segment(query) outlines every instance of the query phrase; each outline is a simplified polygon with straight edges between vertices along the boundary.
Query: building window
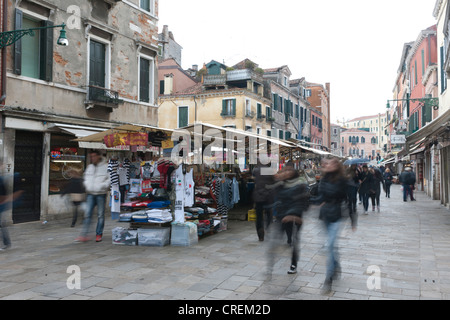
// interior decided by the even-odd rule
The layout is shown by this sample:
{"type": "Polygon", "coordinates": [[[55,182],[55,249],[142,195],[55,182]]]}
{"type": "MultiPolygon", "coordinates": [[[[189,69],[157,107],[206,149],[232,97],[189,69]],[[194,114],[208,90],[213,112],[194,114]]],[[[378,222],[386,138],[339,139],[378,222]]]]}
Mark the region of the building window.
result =
{"type": "Polygon", "coordinates": [[[178,128],[182,128],[188,126],[189,120],[189,108],[187,107],[179,107],[178,110],[178,128]]]}
{"type": "Polygon", "coordinates": [[[236,99],[224,99],[222,102],[222,111],[221,115],[224,116],[235,116],[236,114],[236,99]]]}
{"type": "Polygon", "coordinates": [[[245,108],[246,114],[247,116],[251,116],[251,100],[249,99],[245,99],[245,108]]]}
{"type": "Polygon", "coordinates": [[[140,0],[140,8],[153,14],[154,10],[154,0],[140,0]]]}
{"type": "Polygon", "coordinates": [[[91,86],[95,86],[103,88],[107,87],[106,86],[106,44],[102,43],[92,40],[90,40],[90,49],[89,72],[89,83],[91,86]]]}
{"type": "MultiPolygon", "coordinates": [[[[153,74],[154,72],[154,62],[152,58],[140,56],[139,61],[139,101],[145,102],[153,104],[154,102],[154,84],[153,86],[154,78],[153,74]]],[[[166,79],[164,82],[164,94],[166,94],[167,89],[170,89],[166,85],[166,79]]]]}
{"type": "MultiPolygon", "coordinates": [[[[52,81],[53,53],[53,48],[54,44],[53,37],[53,28],[46,28],[48,29],[36,30],[34,32],[34,36],[26,36],[15,42],[14,47],[14,73],[16,74],[46,81],[52,81]]],[[[29,16],[25,16],[21,10],[16,9],[15,14],[15,30],[54,26],[53,22],[46,20],[40,20],[29,16]]]]}

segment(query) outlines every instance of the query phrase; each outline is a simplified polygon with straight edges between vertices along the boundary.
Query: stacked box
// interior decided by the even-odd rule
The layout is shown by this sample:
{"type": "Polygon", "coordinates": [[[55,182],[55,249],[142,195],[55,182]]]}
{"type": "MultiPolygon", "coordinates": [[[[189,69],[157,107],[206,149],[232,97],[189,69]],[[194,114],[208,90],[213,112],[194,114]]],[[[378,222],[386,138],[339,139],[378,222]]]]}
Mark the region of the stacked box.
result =
{"type": "Polygon", "coordinates": [[[138,238],[138,246],[158,246],[160,247],[168,245],[170,241],[170,228],[166,228],[160,227],[162,228],[140,228],[137,230],[138,238]]]}
{"type": "Polygon", "coordinates": [[[112,243],[116,245],[126,245],[133,246],[137,245],[138,235],[136,230],[127,229],[122,227],[117,227],[113,229],[112,230],[112,243]]]}
{"type": "Polygon", "coordinates": [[[195,223],[187,222],[183,224],[181,223],[172,223],[171,245],[176,246],[189,246],[194,245],[198,243],[198,235],[197,226],[195,223]]]}

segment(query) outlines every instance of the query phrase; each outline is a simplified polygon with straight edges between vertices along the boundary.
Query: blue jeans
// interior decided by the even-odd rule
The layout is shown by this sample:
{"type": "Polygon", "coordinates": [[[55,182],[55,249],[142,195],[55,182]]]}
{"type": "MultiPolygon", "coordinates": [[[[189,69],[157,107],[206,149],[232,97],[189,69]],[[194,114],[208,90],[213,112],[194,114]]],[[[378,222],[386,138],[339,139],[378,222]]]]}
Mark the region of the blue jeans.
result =
{"type": "Polygon", "coordinates": [[[5,209],[5,205],[1,204],[0,207],[0,229],[2,233],[2,237],[4,246],[9,246],[11,245],[11,241],[10,239],[8,230],[4,223],[3,218],[3,213],[5,209]]]}
{"type": "Polygon", "coordinates": [[[329,222],[325,224],[327,231],[327,241],[328,249],[327,247],[328,255],[327,259],[326,276],[327,281],[332,278],[336,270],[339,265],[339,260],[337,248],[336,244],[336,240],[340,229],[340,220],[333,223],[329,222]]]}
{"type": "Polygon", "coordinates": [[[105,219],[104,218],[105,214],[105,210],[106,194],[95,195],[91,194],[87,194],[86,203],[86,212],[84,221],[83,226],[82,235],[87,236],[90,226],[93,213],[95,206],[97,206],[98,220],[96,230],[96,235],[102,235],[103,233],[105,219]]]}

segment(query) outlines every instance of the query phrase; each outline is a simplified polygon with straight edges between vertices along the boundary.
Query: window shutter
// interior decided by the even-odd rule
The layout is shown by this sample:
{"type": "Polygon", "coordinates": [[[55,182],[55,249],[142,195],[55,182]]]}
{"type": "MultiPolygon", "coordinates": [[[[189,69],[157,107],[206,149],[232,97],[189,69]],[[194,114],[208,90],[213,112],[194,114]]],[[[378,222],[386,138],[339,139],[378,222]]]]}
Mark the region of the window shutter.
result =
{"type": "Polygon", "coordinates": [[[236,99],[232,99],[232,115],[235,116],[236,114],[236,99]]]}
{"type": "Polygon", "coordinates": [[[150,64],[149,60],[142,58],[140,58],[140,101],[149,102],[150,84],[149,82],[150,76],[149,72],[150,64]]]}
{"type": "MultiPolygon", "coordinates": [[[[21,75],[21,69],[22,62],[21,64],[22,54],[22,43],[20,39],[14,43],[14,73],[18,75],[21,75]]],[[[15,9],[15,19],[14,30],[18,30],[22,29],[22,25],[23,13],[20,9],[15,9]]]]}
{"type": "Polygon", "coordinates": [[[54,31],[51,27],[55,24],[51,21],[45,20],[41,23],[42,27],[48,27],[40,31],[41,35],[41,47],[40,70],[40,79],[48,82],[52,81],[53,61],[53,51],[54,39],[53,35],[54,31]]]}
{"type": "Polygon", "coordinates": [[[279,100],[278,94],[273,94],[273,98],[274,110],[278,110],[278,98],[279,100]]]}
{"type": "Polygon", "coordinates": [[[165,90],[165,82],[164,80],[160,80],[160,94],[163,95],[165,90]]]}
{"type": "Polygon", "coordinates": [[[227,100],[222,100],[222,115],[226,115],[227,113],[227,107],[226,109],[227,103],[226,105],[227,100]]]}

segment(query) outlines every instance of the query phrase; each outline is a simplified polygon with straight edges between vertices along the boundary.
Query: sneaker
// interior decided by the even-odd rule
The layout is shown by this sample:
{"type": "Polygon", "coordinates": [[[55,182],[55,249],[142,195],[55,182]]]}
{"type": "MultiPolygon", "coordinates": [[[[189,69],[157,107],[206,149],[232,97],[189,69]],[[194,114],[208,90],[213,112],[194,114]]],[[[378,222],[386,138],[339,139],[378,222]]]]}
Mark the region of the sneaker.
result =
{"type": "Polygon", "coordinates": [[[74,242],[79,243],[85,242],[89,241],[89,238],[84,236],[81,236],[77,237],[74,241],[74,242]]]}
{"type": "Polygon", "coordinates": [[[291,264],[290,270],[286,273],[291,274],[295,274],[297,273],[296,266],[292,265],[291,264]]]}
{"type": "Polygon", "coordinates": [[[96,235],[96,242],[101,242],[102,240],[102,235],[96,235]]]}
{"type": "Polygon", "coordinates": [[[0,251],[4,251],[10,248],[12,246],[10,245],[4,245],[4,246],[0,248],[0,251]]]}

